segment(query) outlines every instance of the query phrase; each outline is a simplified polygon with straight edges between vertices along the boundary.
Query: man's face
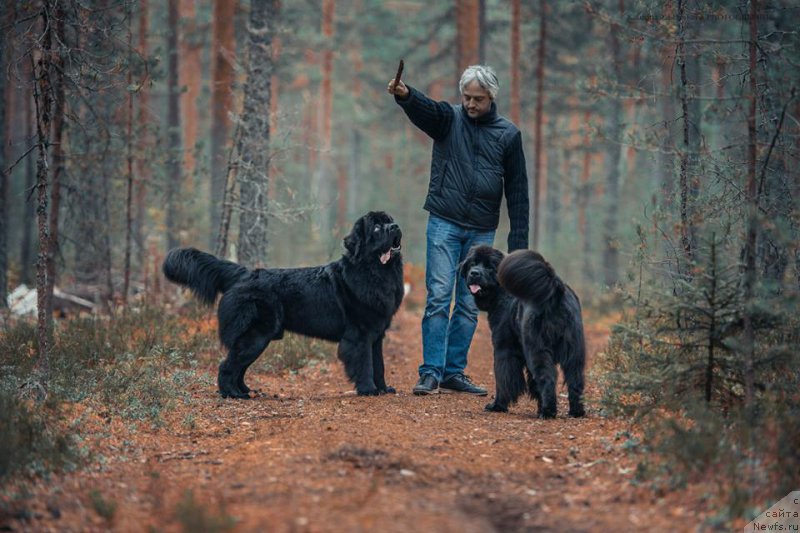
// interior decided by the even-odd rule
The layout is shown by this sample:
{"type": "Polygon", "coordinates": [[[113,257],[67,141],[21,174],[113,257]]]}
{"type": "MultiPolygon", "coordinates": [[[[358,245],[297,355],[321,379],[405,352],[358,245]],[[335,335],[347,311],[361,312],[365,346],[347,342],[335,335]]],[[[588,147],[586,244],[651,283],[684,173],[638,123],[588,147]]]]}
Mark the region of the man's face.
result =
{"type": "Polygon", "coordinates": [[[488,91],[481,87],[477,80],[473,80],[464,87],[462,94],[462,105],[466,110],[469,117],[474,119],[479,117],[489,111],[491,107],[492,100],[488,91]]]}

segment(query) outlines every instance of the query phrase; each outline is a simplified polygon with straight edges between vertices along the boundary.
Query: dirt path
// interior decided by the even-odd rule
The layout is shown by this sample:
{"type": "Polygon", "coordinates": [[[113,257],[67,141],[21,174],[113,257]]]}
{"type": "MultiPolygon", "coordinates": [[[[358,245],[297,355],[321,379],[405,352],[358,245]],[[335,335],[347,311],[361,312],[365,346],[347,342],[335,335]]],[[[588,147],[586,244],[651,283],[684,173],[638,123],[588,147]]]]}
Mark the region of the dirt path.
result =
{"type": "MultiPolygon", "coordinates": [[[[487,399],[453,394],[417,398],[410,393],[420,359],[419,316],[402,309],[385,345],[389,383],[399,389],[397,395],[374,398],[354,397],[338,363],[333,361],[284,377],[253,373],[249,383],[266,394],[248,402],[220,400],[210,380],[192,387],[192,402],[169,412],[166,428],[128,432],[126,424],[101,412],[87,416],[86,429],[99,437],[92,444],[100,467],[52,479],[41,491],[26,521],[11,521],[12,529],[67,531],[107,530],[144,531],[150,526],[162,531],[209,528],[226,516],[234,518],[236,531],[536,531],[691,530],[698,524],[699,505],[688,506],[677,493],[658,499],[648,491],[630,484],[636,461],[623,449],[625,421],[600,417],[595,400],[600,393],[589,385],[589,418],[577,420],[564,417],[566,400],[562,393],[559,419],[545,421],[534,418],[535,405],[525,399],[506,415],[483,412],[487,399]],[[104,519],[98,511],[103,502],[116,507],[104,519]],[[190,488],[194,499],[186,500],[190,488]]],[[[483,317],[470,356],[469,375],[493,389],[490,340],[483,317]]],[[[604,347],[607,332],[589,324],[587,333],[591,356],[604,347]]]]}

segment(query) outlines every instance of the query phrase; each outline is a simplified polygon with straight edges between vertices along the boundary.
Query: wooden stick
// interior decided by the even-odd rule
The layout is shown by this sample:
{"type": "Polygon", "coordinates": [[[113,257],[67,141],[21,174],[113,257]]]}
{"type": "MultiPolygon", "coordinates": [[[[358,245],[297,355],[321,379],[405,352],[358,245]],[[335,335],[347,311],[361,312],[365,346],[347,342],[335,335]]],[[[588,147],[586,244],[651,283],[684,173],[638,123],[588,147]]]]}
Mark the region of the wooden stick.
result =
{"type": "Polygon", "coordinates": [[[393,87],[396,88],[398,84],[399,83],[403,72],[404,66],[404,61],[405,60],[401,59],[400,60],[396,75],[394,80],[393,87]]]}

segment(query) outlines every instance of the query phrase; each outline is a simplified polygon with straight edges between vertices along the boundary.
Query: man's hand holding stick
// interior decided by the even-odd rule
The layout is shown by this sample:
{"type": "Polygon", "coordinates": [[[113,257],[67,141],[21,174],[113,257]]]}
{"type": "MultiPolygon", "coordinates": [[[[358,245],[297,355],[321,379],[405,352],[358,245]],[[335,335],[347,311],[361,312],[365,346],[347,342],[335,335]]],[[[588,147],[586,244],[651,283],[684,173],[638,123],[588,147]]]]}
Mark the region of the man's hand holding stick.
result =
{"type": "Polygon", "coordinates": [[[402,99],[408,98],[409,91],[401,79],[404,67],[404,62],[402,58],[399,63],[399,64],[395,78],[392,80],[390,80],[387,88],[387,92],[391,94],[395,95],[402,99]]]}

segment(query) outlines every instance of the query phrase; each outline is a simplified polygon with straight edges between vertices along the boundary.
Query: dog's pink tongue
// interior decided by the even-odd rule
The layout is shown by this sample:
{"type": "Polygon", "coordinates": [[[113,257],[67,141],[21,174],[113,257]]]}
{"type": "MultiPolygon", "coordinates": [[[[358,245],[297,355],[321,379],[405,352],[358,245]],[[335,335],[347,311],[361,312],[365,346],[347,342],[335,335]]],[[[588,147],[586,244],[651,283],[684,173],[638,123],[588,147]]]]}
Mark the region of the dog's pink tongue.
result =
{"type": "Polygon", "coordinates": [[[481,288],[480,285],[478,285],[472,284],[474,285],[469,285],[469,289],[472,294],[475,294],[479,292],[481,288]]]}
{"type": "Polygon", "coordinates": [[[380,260],[382,264],[386,264],[391,258],[391,249],[380,256],[380,260]]]}

